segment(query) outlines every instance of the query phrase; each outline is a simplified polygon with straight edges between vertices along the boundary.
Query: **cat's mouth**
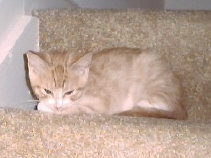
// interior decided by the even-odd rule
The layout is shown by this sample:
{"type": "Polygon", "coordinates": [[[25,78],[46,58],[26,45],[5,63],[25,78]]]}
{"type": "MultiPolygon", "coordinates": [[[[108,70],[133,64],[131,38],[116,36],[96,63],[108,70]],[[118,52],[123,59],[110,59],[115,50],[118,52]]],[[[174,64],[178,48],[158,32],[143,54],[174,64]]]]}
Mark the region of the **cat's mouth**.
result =
{"type": "Polygon", "coordinates": [[[56,108],[51,106],[49,106],[43,103],[39,103],[36,107],[36,110],[49,113],[57,114],[61,114],[65,113],[65,112],[68,107],[66,106],[60,108],[56,108]]]}

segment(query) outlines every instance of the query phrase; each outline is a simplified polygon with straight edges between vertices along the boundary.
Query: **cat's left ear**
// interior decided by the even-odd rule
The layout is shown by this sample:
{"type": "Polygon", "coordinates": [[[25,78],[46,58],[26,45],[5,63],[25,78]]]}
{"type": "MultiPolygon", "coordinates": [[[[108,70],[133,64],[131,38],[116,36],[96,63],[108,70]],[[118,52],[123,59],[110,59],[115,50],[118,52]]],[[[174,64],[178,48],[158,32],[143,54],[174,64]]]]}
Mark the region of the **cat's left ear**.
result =
{"type": "Polygon", "coordinates": [[[27,59],[28,63],[28,68],[30,77],[31,77],[43,74],[48,68],[48,64],[42,59],[40,55],[41,53],[36,52],[32,51],[28,51],[26,54],[27,59]]]}
{"type": "Polygon", "coordinates": [[[91,64],[93,53],[88,53],[86,54],[80,58],[74,63],[71,65],[73,72],[74,70],[76,74],[80,76],[87,75],[88,75],[89,69],[89,68],[91,64]]]}

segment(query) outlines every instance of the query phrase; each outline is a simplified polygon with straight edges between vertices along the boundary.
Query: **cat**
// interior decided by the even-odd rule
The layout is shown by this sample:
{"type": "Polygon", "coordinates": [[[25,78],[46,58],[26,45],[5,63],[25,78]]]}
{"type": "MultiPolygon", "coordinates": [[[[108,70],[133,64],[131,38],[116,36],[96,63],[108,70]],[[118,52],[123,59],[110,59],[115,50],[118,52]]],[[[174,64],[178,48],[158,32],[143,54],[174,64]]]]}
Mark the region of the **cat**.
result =
{"type": "Polygon", "coordinates": [[[118,115],[133,116],[138,116],[157,117],[173,119],[187,119],[187,113],[185,107],[181,104],[182,100],[182,91],[180,82],[175,76],[166,62],[161,56],[152,49],[143,50],[136,48],[111,48],[109,49],[105,49],[97,53],[88,53],[84,54],[75,52],[73,53],[59,51],[39,52],[34,52],[30,51],[26,53],[29,78],[32,90],[39,100],[40,103],[38,104],[37,109],[41,111],[57,114],[76,114],[80,113],[118,115]]]}

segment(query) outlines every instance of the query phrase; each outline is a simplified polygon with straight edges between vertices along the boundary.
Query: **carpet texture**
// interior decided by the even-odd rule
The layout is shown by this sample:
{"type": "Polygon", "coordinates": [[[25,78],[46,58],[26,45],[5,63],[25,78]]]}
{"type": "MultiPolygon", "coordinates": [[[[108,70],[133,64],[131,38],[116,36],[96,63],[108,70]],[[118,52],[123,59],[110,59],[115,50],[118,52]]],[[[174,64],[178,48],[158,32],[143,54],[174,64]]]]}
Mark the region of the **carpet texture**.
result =
{"type": "Polygon", "coordinates": [[[63,157],[70,158],[131,158],[155,158],[159,157],[166,158],[209,158],[211,155],[211,123],[205,122],[199,122],[168,120],[164,119],[142,118],[118,117],[112,117],[96,115],[81,115],[63,116],[49,115],[37,112],[32,112],[13,110],[0,110],[0,142],[1,158],[33,158],[37,157],[44,158],[59,158],[63,157]]]}
{"type": "Polygon", "coordinates": [[[211,44],[211,12],[144,11],[138,10],[62,10],[53,9],[55,10],[35,11],[34,13],[40,20],[40,44],[41,50],[60,49],[64,49],[70,51],[85,52],[90,51],[94,52],[105,48],[118,47],[154,48],[165,57],[181,80],[184,87],[184,104],[187,106],[189,117],[188,121],[182,121],[162,119],[126,117],[91,115],[70,115],[63,116],[40,113],[36,111],[26,111],[7,109],[0,109],[0,158],[58,158],[62,157],[71,158],[138,158],[211,158],[211,44]]]}

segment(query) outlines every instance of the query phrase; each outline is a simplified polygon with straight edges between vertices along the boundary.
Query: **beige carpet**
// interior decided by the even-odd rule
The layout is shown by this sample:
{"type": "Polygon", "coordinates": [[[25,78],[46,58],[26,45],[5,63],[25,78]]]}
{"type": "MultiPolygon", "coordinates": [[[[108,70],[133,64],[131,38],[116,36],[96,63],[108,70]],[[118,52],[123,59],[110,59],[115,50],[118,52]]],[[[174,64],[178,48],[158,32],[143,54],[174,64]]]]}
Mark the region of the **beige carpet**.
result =
{"type": "Polygon", "coordinates": [[[63,157],[70,158],[139,158],[155,158],[159,157],[164,158],[209,158],[211,155],[211,123],[183,121],[177,121],[161,119],[143,118],[116,117],[83,115],[63,116],[58,116],[42,114],[37,112],[32,112],[0,110],[0,158],[34,158],[38,157],[43,158],[59,158],[63,157]]]}
{"type": "Polygon", "coordinates": [[[114,117],[95,115],[96,116],[84,115],[79,115],[59,116],[40,113],[36,111],[25,111],[0,109],[0,158],[58,158],[62,157],[73,158],[111,158],[211,158],[211,12],[179,12],[128,10],[50,10],[48,11],[37,11],[33,14],[40,18],[40,42],[41,50],[46,50],[58,48],[73,51],[96,51],[105,48],[126,46],[131,47],[145,48],[154,47],[158,52],[165,56],[175,72],[181,80],[185,90],[184,99],[184,104],[188,107],[189,119],[186,121],[181,121],[161,119],[145,118],[114,117]]]}

